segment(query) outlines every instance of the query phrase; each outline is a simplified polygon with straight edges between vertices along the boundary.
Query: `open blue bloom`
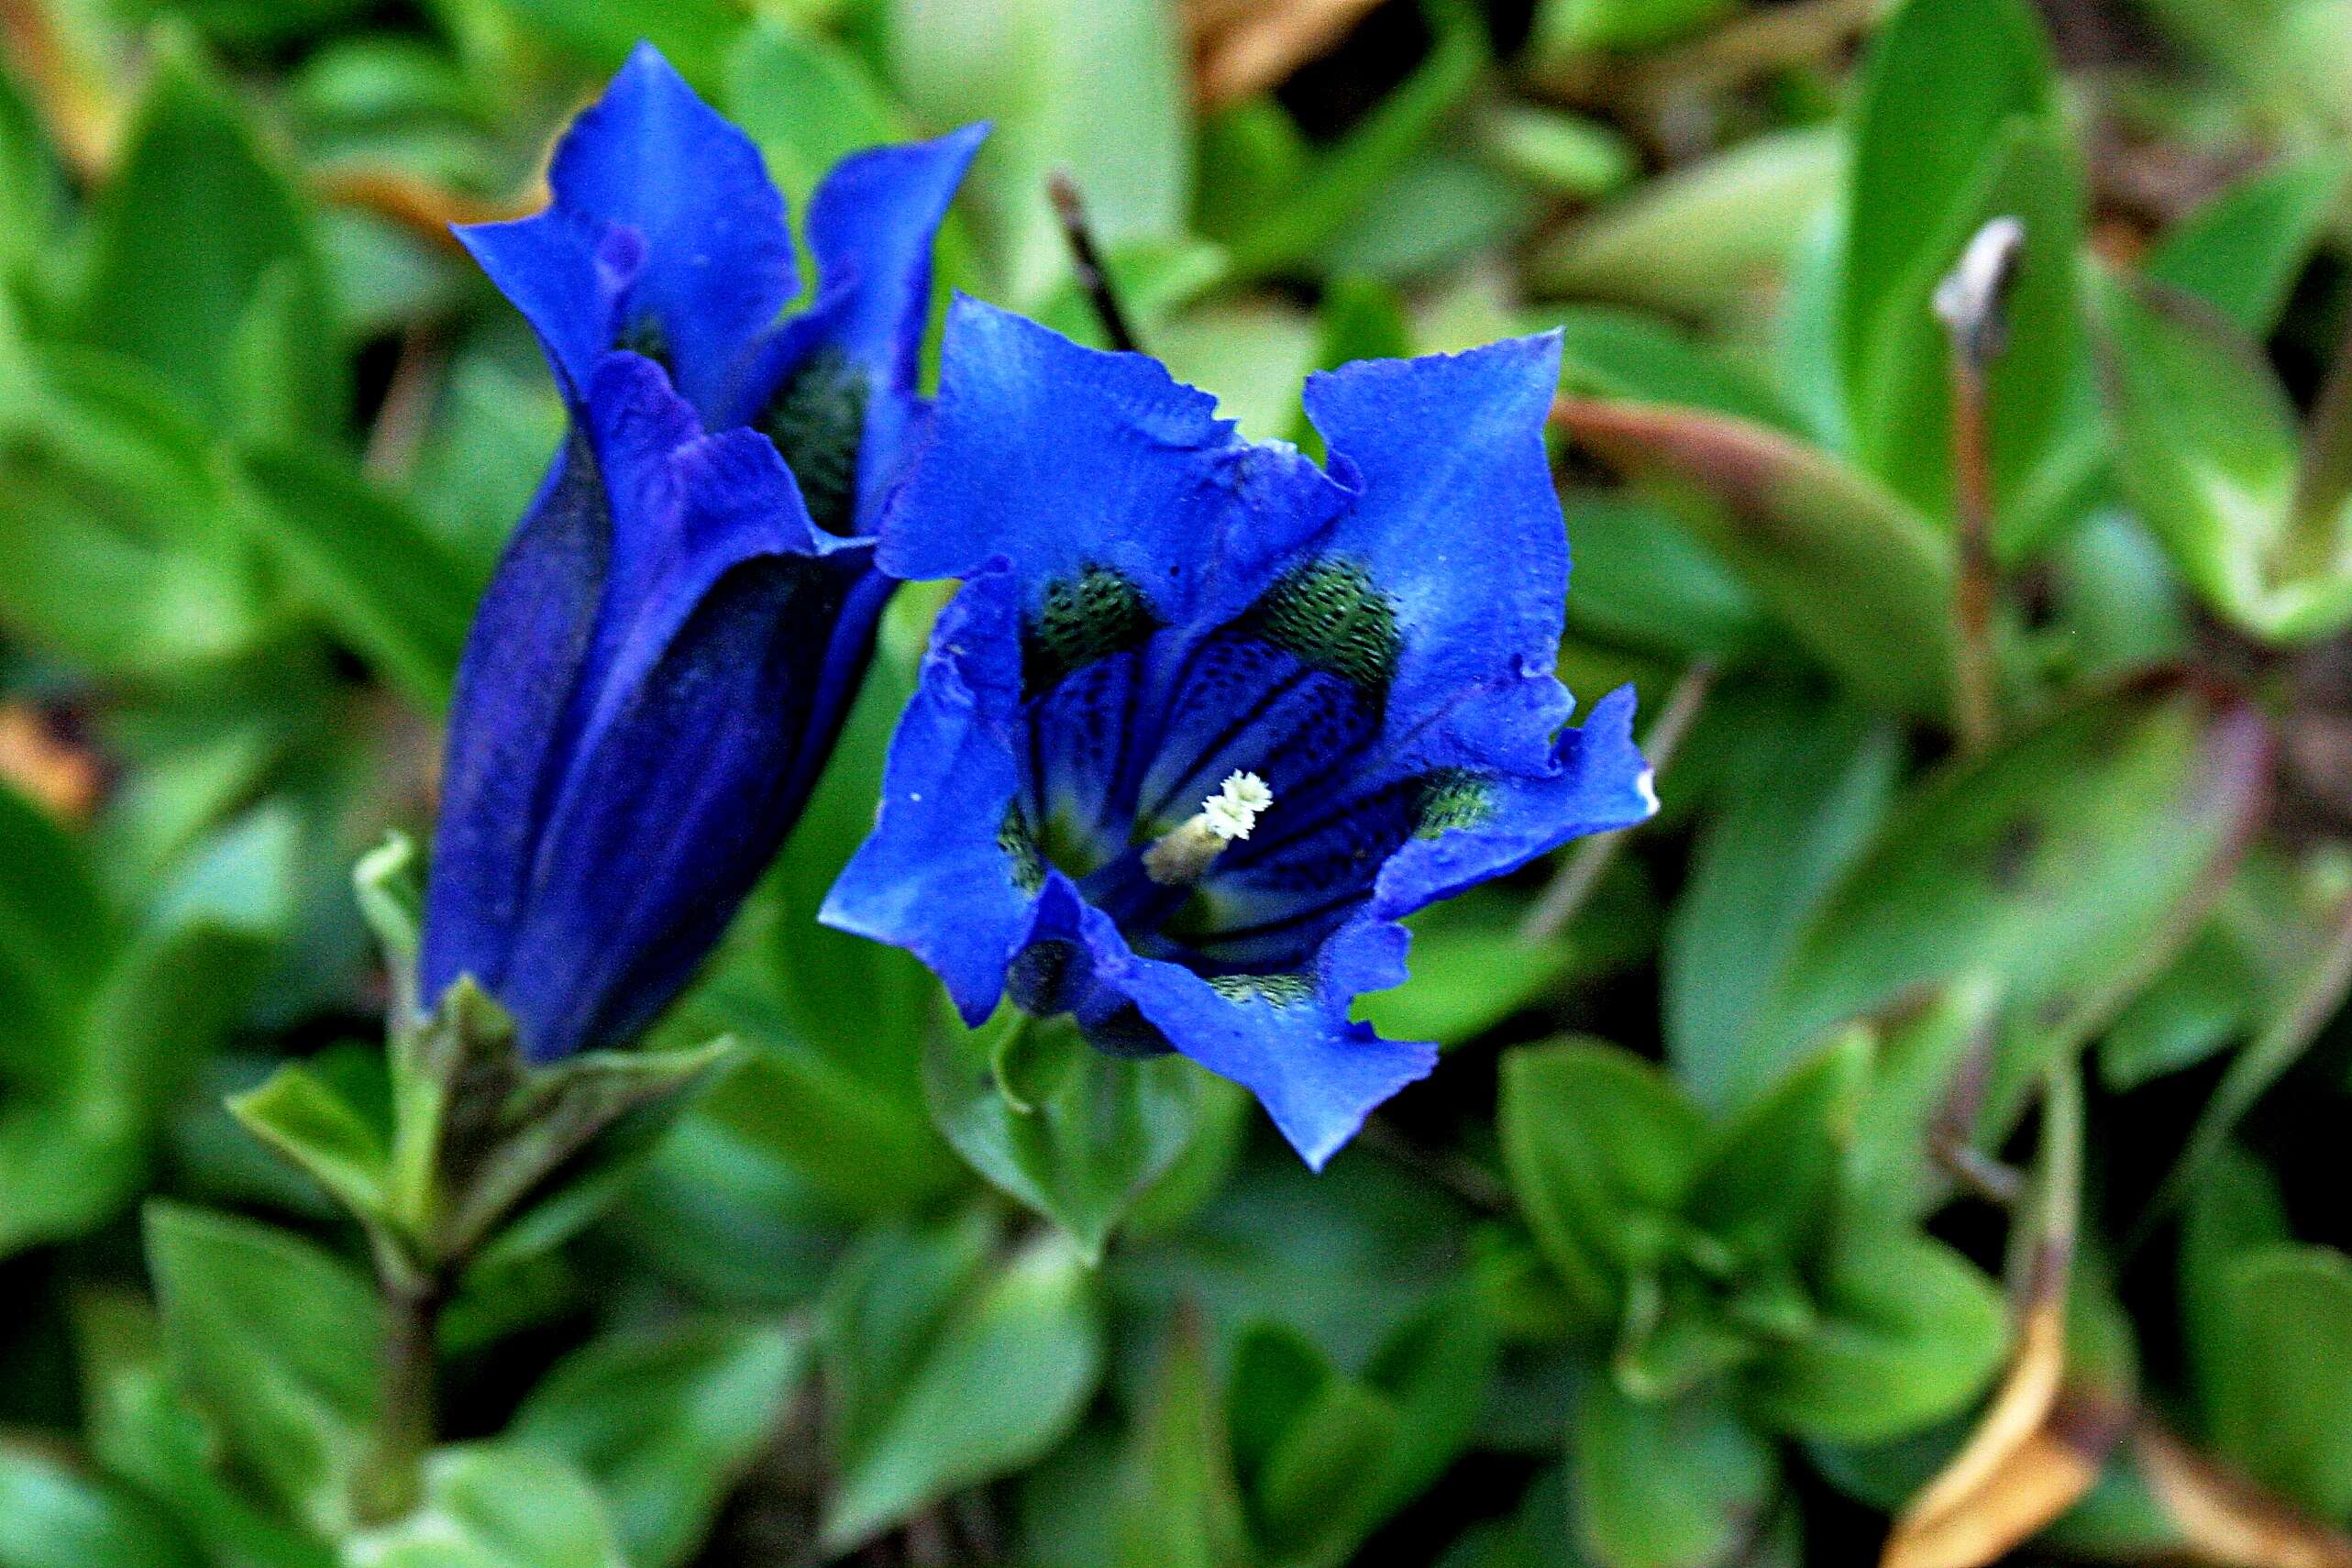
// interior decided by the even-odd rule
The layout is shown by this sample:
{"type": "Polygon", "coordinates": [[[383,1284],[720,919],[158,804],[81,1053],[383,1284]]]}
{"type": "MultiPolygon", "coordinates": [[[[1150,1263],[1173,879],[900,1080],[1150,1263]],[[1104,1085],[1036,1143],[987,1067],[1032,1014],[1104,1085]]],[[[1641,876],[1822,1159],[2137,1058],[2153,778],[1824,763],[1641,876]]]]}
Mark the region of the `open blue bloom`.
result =
{"type": "Polygon", "coordinates": [[[960,299],[951,313],[931,442],[885,518],[879,557],[894,575],[966,579],[937,624],[918,689],[892,742],[878,826],[831,892],[826,922],[911,949],[940,975],[966,1021],[977,1024],[1006,996],[1033,1014],[1071,1013],[1096,1045],[1117,1054],[1176,1050],[1252,1089],[1303,1157],[1320,1167],[1380,1102],[1433,1066],[1432,1045],[1384,1041],[1348,1016],[1353,999],[1405,978],[1405,916],[1583,834],[1640,822],[1655,805],[1630,733],[1631,692],[1604,700],[1582,729],[1564,728],[1572,701],[1554,676],[1569,556],[1540,435],[1558,374],[1555,339],[1526,338],[1452,358],[1359,363],[1309,382],[1306,408],[1332,454],[1325,473],[1287,446],[1251,443],[1148,357],[1098,352],[987,306],[960,299]]]}
{"type": "Polygon", "coordinates": [[[558,144],[550,172],[553,205],[529,219],[462,228],[460,237],[538,333],[571,415],[569,436],[482,600],[457,680],[421,964],[428,999],[469,974],[508,1009],[533,1059],[623,1042],[649,1023],[705,955],[802,807],[861,679],[889,581],[874,569],[871,525],[923,412],[915,385],[935,231],[981,134],[976,127],[924,145],[879,149],[844,160],[815,194],[806,225],[822,282],[809,309],[778,321],[798,287],[786,210],[755,145],[700,100],[651,48],[642,47],[558,144]]]}

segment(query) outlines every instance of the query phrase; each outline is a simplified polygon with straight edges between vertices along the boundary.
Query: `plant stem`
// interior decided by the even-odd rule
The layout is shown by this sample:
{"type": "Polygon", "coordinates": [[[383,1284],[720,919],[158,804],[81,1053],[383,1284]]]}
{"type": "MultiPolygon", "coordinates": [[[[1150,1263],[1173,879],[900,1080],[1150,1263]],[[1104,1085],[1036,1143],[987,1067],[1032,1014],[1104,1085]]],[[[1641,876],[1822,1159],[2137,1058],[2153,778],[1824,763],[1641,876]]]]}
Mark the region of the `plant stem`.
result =
{"type": "Polygon", "coordinates": [[[1072,256],[1074,276],[1100,323],[1112,348],[1121,351],[1139,351],[1141,346],[1115,293],[1098,249],[1080,191],[1066,171],[1056,171],[1048,177],[1048,192],[1072,256]]]}
{"type": "Polygon", "coordinates": [[[1984,381],[1979,370],[1956,352],[1951,362],[1953,456],[1957,517],[1955,600],[1956,643],[1954,678],[1955,723],[1962,753],[1974,756],[1989,750],[1996,727],[1991,627],[1996,588],[1996,568],[1991,546],[1993,499],[1984,419],[1984,381]]]}
{"type": "Polygon", "coordinates": [[[439,1322],[454,1285],[453,1272],[440,1268],[418,1269],[387,1257],[379,1271],[384,1336],[378,1430],[375,1449],[359,1478],[354,1514],[364,1524],[382,1524],[402,1518],[415,1507],[422,1492],[421,1465],[436,1441],[438,1430],[437,1345],[439,1322]]]}
{"type": "MultiPolygon", "coordinates": [[[[1529,911],[1517,933],[1517,941],[1523,946],[1537,946],[1556,935],[1574,915],[1622,845],[1625,829],[1593,835],[1577,845],[1545,893],[1529,911]]],[[[1643,739],[1643,750],[1654,777],[1663,772],[1703,707],[1713,683],[1716,670],[1711,660],[1702,657],[1689,665],[1669,697],[1666,705],[1643,739]]]]}
{"type": "Polygon", "coordinates": [[[1934,295],[1934,307],[1949,337],[1951,432],[1956,524],[1954,716],[1961,750],[1971,756],[1988,749],[1996,733],[1995,685],[1991,628],[1998,578],[1992,543],[1995,503],[1987,422],[1987,371],[2005,346],[2004,303],[2023,250],[2026,232],[2019,219],[1997,216],[1980,228],[1934,295]]]}

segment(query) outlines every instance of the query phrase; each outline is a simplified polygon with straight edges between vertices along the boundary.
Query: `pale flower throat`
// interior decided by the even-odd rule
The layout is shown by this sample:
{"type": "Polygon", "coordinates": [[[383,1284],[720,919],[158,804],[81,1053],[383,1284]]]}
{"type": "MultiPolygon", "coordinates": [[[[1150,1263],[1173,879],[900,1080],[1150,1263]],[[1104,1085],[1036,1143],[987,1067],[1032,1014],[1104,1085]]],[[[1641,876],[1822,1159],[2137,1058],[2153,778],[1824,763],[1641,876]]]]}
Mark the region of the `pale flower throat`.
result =
{"type": "Polygon", "coordinates": [[[1196,814],[1153,844],[1143,855],[1143,867],[1152,880],[1164,886],[1185,886],[1198,880],[1229,842],[1248,838],[1259,817],[1273,805],[1273,793],[1263,778],[1255,773],[1237,770],[1225,778],[1218,792],[1206,800],[1196,814]]]}

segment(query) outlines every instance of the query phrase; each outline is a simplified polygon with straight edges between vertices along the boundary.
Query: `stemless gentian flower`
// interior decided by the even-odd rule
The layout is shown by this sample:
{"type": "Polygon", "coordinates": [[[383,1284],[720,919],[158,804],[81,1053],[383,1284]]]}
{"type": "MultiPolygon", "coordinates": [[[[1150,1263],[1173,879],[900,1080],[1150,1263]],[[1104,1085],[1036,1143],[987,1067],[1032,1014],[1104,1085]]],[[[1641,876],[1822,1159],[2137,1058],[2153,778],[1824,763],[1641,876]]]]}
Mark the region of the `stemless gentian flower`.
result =
{"type": "Polygon", "coordinates": [[[830,895],[827,922],[912,949],[939,974],[966,1021],[977,1024],[1006,995],[1031,1014],[1071,1013],[1088,1038],[1112,1054],[1176,1051],[1253,1090],[1301,1155],[1320,1167],[1379,1102],[1431,1068],[1432,1045],[1386,1041],[1348,1016],[1353,998],[1405,978],[1406,915],[1584,834],[1640,822],[1654,809],[1646,767],[1629,738],[1630,691],[1602,701],[1582,729],[1563,729],[1572,701],[1554,676],[1569,558],[1540,433],[1557,378],[1557,342],[1532,337],[1452,358],[1359,363],[1309,382],[1306,408],[1332,454],[1327,473],[1286,446],[1251,443],[1148,357],[1097,352],[981,304],[959,300],[952,311],[930,444],[886,516],[879,555],[893,574],[966,580],[938,622],[918,690],[892,742],[878,823],[830,895]]]}
{"type": "Polygon", "coordinates": [[[705,955],[802,806],[867,665],[888,580],[873,569],[870,525],[922,415],[915,384],[935,230],[980,137],[977,127],[923,145],[877,149],[845,160],[815,194],[806,225],[821,278],[812,306],[778,322],[798,284],[785,207],[754,144],[701,101],[651,48],[642,48],[558,144],[550,172],[553,205],[529,219],[462,228],[459,237],[537,332],[569,410],[569,435],[482,600],[458,678],[420,967],[428,1000],[467,975],[505,1006],[534,1060],[623,1042],[646,1025],[705,955]]]}

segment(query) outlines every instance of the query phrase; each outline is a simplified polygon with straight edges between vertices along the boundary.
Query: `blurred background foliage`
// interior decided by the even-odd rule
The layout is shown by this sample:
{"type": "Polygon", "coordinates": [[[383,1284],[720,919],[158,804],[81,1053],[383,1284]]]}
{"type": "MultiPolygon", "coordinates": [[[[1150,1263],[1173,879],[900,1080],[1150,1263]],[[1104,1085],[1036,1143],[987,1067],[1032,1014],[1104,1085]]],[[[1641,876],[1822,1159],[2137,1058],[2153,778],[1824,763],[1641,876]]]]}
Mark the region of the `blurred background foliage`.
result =
{"type": "Polygon", "coordinates": [[[1812,1562],[2352,1564],[2352,1220],[2343,1201],[2352,944],[2352,2],[2338,0],[0,0],[0,1568],[712,1568],[825,1562],[1090,1568],[1668,1568],[1812,1562]],[[880,749],[939,592],[902,592],[868,690],[819,801],[670,1033],[734,1032],[748,1054],[666,1137],[601,1176],[599,1207],[518,1235],[471,1278],[443,1334],[449,1430],[425,1514],[388,1531],[355,1529],[345,1499],[370,1441],[380,1329],[356,1232],[222,1109],[291,1057],[360,1101],[382,1093],[382,976],[351,893],[353,859],[428,815],[440,713],[474,597],[563,420],[525,328],[447,241],[446,223],[530,210],[551,135],[643,36],[753,135],[796,204],[844,152],[988,116],[998,127],[942,244],[943,281],[1089,336],[1043,187],[1074,174],[1146,342],[1258,435],[1308,440],[1296,397],[1311,367],[1560,328],[1559,473],[1577,567],[1562,673],[1583,697],[1640,687],[1664,813],[1422,919],[1411,984],[1366,1004],[1386,1032],[1443,1041],[1449,1059],[1314,1178],[1231,1092],[1173,1061],[1110,1099],[1087,1062],[1017,1063],[1024,1110],[967,1090],[913,961],[813,927],[810,913],[870,812],[880,749]],[[1952,430],[1975,405],[1931,304],[1971,233],[2004,214],[2025,224],[1974,472],[1952,430]],[[1969,660],[1990,671],[1991,734],[1954,731],[1969,660]]]}

